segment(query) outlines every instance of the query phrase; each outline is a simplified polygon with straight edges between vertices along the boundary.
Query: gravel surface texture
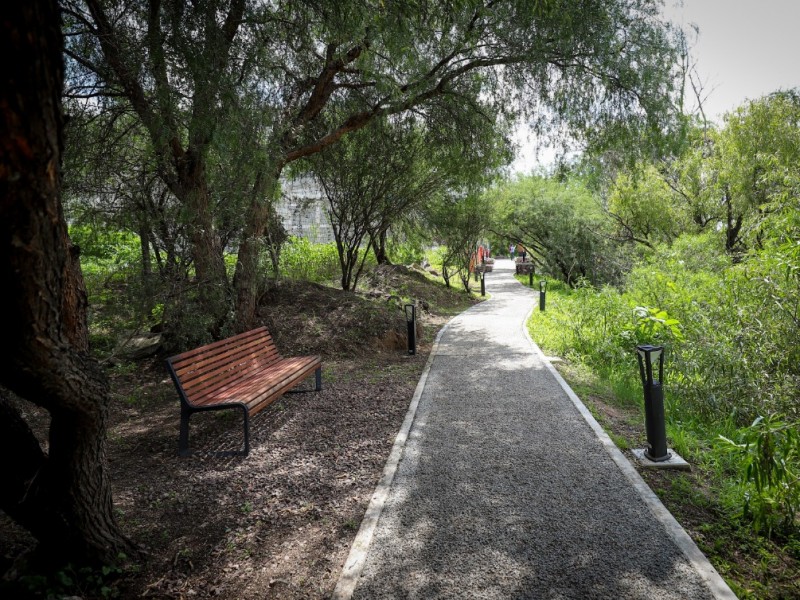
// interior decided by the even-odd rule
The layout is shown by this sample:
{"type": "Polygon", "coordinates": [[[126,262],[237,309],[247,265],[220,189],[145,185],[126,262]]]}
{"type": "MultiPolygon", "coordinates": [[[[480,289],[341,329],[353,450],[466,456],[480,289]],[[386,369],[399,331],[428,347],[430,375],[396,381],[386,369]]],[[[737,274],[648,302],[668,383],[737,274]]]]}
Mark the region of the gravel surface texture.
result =
{"type": "Polygon", "coordinates": [[[523,331],[524,320],[538,300],[538,295],[514,280],[511,260],[497,260],[485,283],[490,299],[455,318],[442,334],[419,399],[419,404],[352,598],[360,600],[407,598],[508,599],[512,598],[705,599],[715,595],[605,449],[601,441],[561,387],[523,331]]]}

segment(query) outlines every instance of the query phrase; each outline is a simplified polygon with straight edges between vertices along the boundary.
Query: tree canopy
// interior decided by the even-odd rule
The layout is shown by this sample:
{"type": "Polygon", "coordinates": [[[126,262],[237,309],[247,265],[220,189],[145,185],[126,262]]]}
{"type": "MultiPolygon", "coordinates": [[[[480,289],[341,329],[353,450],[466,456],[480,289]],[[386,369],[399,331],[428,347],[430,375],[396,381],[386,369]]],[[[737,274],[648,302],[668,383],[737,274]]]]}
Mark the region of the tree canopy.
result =
{"type": "Polygon", "coordinates": [[[433,132],[458,127],[466,140],[476,116],[500,123],[522,114],[541,132],[557,122],[594,146],[624,135],[657,140],[677,119],[677,58],[682,46],[680,32],[661,19],[657,0],[630,0],[571,2],[566,0],[437,2],[262,3],[234,0],[189,5],[176,0],[127,2],[63,0],[67,38],[69,99],[99,112],[113,110],[131,114],[148,140],[155,172],[183,209],[199,304],[212,333],[231,324],[228,315],[235,308],[234,326],[241,330],[252,322],[259,285],[257,266],[280,175],[288,164],[317,153],[381,116],[410,113],[433,132]],[[236,273],[229,282],[223,259],[223,226],[227,214],[245,215],[229,245],[237,249],[236,273]],[[216,166],[225,166],[236,146],[246,150],[235,178],[216,176],[216,166]]]}

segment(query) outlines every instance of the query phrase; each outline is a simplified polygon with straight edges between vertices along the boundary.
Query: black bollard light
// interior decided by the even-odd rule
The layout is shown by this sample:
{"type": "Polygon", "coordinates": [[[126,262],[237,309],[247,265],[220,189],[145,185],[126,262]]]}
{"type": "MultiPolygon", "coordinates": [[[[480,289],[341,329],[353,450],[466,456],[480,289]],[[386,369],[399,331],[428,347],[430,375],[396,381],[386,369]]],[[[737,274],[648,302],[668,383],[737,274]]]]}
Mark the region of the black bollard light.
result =
{"type": "Polygon", "coordinates": [[[637,356],[644,393],[645,411],[645,424],[647,439],[649,447],[645,452],[645,457],[650,460],[656,462],[666,461],[672,457],[667,450],[664,410],[663,382],[664,346],[642,345],[637,345],[637,356]],[[656,360],[658,364],[658,379],[653,376],[653,367],[656,360]]]}
{"type": "Polygon", "coordinates": [[[547,279],[541,279],[539,283],[540,288],[539,303],[540,307],[540,311],[545,311],[546,292],[547,284],[547,279]]]}
{"type": "Polygon", "coordinates": [[[481,272],[480,278],[480,282],[481,296],[485,296],[485,269],[482,269],[481,272]]]}
{"type": "Polygon", "coordinates": [[[533,287],[533,274],[534,276],[533,270],[534,269],[530,268],[528,273],[529,275],[529,286],[532,287],[533,287]]]}
{"type": "Polygon", "coordinates": [[[408,338],[408,355],[416,355],[416,304],[406,304],[404,307],[407,324],[408,338]]]}

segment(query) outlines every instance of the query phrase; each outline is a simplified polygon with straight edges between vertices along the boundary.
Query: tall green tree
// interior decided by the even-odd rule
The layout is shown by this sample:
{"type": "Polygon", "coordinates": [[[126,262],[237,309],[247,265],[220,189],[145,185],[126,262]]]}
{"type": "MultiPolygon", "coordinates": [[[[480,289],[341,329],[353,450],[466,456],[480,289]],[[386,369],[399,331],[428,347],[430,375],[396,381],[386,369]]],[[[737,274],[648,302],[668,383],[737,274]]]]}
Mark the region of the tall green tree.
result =
{"type": "Polygon", "coordinates": [[[261,238],[281,173],[288,164],[321,151],[378,117],[411,111],[428,121],[453,120],[478,110],[512,117],[524,112],[541,130],[555,120],[595,142],[614,134],[664,131],[674,113],[673,91],[678,32],[660,19],[658,0],[590,0],[578,3],[567,0],[520,0],[404,3],[400,2],[260,3],[238,0],[186,4],[178,0],[123,2],[107,0],[62,0],[71,25],[69,54],[88,82],[95,82],[98,92],[125,96],[151,137],[161,176],[184,206],[189,217],[198,280],[215,315],[224,320],[226,282],[213,209],[213,193],[208,180],[208,157],[224,124],[234,122],[237,111],[253,109],[261,112],[259,135],[254,137],[254,167],[249,188],[238,194],[248,213],[238,243],[238,262],[234,283],[238,328],[251,324],[255,313],[257,263],[261,238]],[[337,113],[331,108],[344,100],[351,110],[337,113]]]}
{"type": "Polygon", "coordinates": [[[449,190],[485,183],[499,167],[510,159],[506,140],[493,120],[486,115],[477,113],[471,116],[468,128],[459,127],[462,123],[449,123],[446,128],[407,117],[380,118],[338,143],[313,156],[310,162],[315,178],[319,181],[328,201],[330,218],[336,239],[342,270],[342,287],[347,290],[356,285],[368,248],[372,248],[379,263],[387,263],[386,243],[390,228],[413,218],[421,205],[449,190]]]}
{"type": "Polygon", "coordinates": [[[612,184],[607,202],[607,213],[615,223],[617,232],[617,239],[624,242],[636,242],[652,249],[657,242],[671,242],[689,226],[685,205],[669,185],[662,174],[652,164],[639,168],[635,173],[625,172],[619,173],[612,184]]]}
{"type": "Polygon", "coordinates": [[[427,204],[424,210],[425,218],[434,239],[442,248],[442,275],[449,288],[452,277],[457,276],[460,280],[465,291],[469,292],[471,287],[470,279],[475,267],[474,261],[478,243],[483,239],[493,223],[493,211],[481,194],[474,191],[464,190],[443,194],[427,204]]]}
{"type": "Polygon", "coordinates": [[[222,97],[235,86],[244,59],[237,35],[244,18],[245,0],[233,0],[224,6],[213,2],[202,8],[180,2],[107,2],[88,0],[84,2],[62,1],[68,36],[66,50],[75,74],[88,87],[93,85],[97,94],[122,96],[127,100],[149,136],[159,176],[184,207],[192,246],[194,267],[206,312],[215,319],[215,329],[221,326],[228,312],[226,297],[228,284],[223,257],[222,243],[214,222],[213,199],[208,180],[208,157],[217,128],[226,121],[231,110],[231,102],[222,97]]]}
{"type": "MultiPolygon", "coordinates": [[[[664,211],[646,216],[639,225],[663,231],[662,217],[669,214],[679,221],[677,229],[718,230],[724,234],[726,251],[739,261],[748,250],[761,248],[766,238],[765,228],[773,215],[786,214],[783,209],[791,204],[797,196],[800,101],[795,91],[779,91],[744,104],[726,115],[721,128],[698,127],[691,128],[684,151],[671,162],[652,166],[639,167],[641,171],[650,173],[648,186],[658,185],[653,175],[658,172],[673,193],[671,197],[661,194],[662,202],[647,203],[664,211]]],[[[644,201],[647,192],[629,197],[628,204],[644,201]]],[[[625,196],[616,196],[615,201],[623,200],[625,196]]]]}
{"type": "Polygon", "coordinates": [[[539,176],[527,176],[498,186],[486,193],[497,208],[497,232],[502,238],[521,241],[544,270],[573,286],[583,277],[594,282],[613,278],[613,255],[607,245],[610,230],[599,201],[579,180],[571,179],[565,181],[539,176]]]}
{"type": "Polygon", "coordinates": [[[741,252],[748,248],[761,248],[763,244],[763,228],[765,219],[782,209],[784,200],[797,196],[798,173],[800,169],[800,97],[796,92],[778,92],[747,103],[725,116],[724,125],[719,135],[713,163],[726,212],[727,248],[730,252],[741,252]]]}
{"type": "Polygon", "coordinates": [[[386,261],[385,250],[386,235],[390,226],[430,195],[441,192],[451,181],[444,167],[429,161],[433,157],[421,132],[412,123],[391,123],[383,118],[372,122],[369,126],[315,155],[312,162],[313,175],[320,184],[328,203],[328,214],[334,233],[341,269],[341,285],[344,290],[351,290],[356,286],[370,248],[375,249],[376,259],[386,261]]]}

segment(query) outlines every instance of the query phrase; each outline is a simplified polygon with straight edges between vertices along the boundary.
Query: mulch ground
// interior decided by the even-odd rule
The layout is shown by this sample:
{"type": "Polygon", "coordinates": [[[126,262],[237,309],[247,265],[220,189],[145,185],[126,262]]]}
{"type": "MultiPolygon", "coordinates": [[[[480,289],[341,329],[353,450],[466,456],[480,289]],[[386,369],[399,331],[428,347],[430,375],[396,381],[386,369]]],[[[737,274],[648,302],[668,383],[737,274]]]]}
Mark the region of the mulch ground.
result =
{"type": "MultiPolygon", "coordinates": [[[[247,457],[221,457],[214,453],[242,447],[241,415],[235,411],[199,413],[192,416],[190,442],[194,455],[184,458],[177,457],[179,402],[161,356],[109,367],[113,393],[108,451],[116,514],[124,532],[145,551],[146,560],[104,592],[97,583],[74,591],[81,597],[155,598],[292,599],[328,598],[335,585],[424,368],[436,331],[453,315],[475,301],[462,293],[433,285],[419,273],[393,268],[375,272],[370,293],[353,294],[310,284],[288,284],[275,289],[263,299],[261,321],[269,327],[283,355],[321,354],[323,358],[323,391],[284,396],[251,420],[251,451],[247,457]],[[408,356],[402,304],[411,296],[429,309],[422,311],[417,355],[408,356]]],[[[6,579],[15,576],[13,562],[33,545],[33,540],[0,511],[0,543],[6,579]]],[[[46,437],[47,415],[26,404],[26,417],[46,437]]]]}
{"type": "Polygon", "coordinates": [[[241,448],[241,424],[234,412],[193,416],[191,444],[196,454],[186,459],[177,458],[177,405],[156,391],[169,383],[154,365],[153,400],[126,405],[112,431],[114,441],[111,462],[117,508],[123,528],[144,545],[150,557],[141,573],[124,581],[124,597],[181,598],[326,598],[332,591],[415,390],[427,354],[376,356],[368,367],[357,360],[326,363],[322,392],[284,396],[251,422],[251,451],[248,457],[215,457],[211,452],[241,448]]]}

